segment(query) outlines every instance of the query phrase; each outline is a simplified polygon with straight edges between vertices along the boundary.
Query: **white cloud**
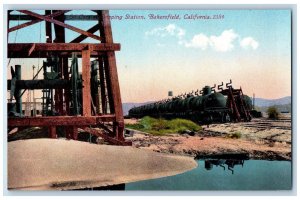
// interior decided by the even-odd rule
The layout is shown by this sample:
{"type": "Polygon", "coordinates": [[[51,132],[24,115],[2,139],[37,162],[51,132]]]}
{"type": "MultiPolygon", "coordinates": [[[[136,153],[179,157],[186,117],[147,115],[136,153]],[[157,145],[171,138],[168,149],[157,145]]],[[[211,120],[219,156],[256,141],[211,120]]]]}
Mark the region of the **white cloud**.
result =
{"type": "Polygon", "coordinates": [[[168,35],[173,36],[177,36],[175,37],[182,38],[184,36],[186,31],[183,29],[179,27],[174,24],[170,24],[164,27],[161,27],[155,28],[149,31],[146,31],[145,34],[147,36],[155,36],[164,37],[168,35]]]}
{"type": "Polygon", "coordinates": [[[185,45],[185,47],[201,48],[200,49],[204,50],[209,46],[215,50],[215,51],[224,52],[231,51],[234,47],[234,46],[233,42],[239,37],[238,34],[235,33],[234,30],[230,29],[231,30],[226,30],[221,33],[221,35],[217,36],[214,35],[210,36],[206,36],[205,34],[201,33],[194,36],[193,39],[189,42],[183,42],[181,43],[185,45]]]}
{"type": "Polygon", "coordinates": [[[240,46],[245,49],[249,49],[250,48],[254,49],[254,50],[258,48],[259,44],[254,38],[250,37],[245,37],[247,38],[243,38],[240,42],[240,46]]]}
{"type": "Polygon", "coordinates": [[[164,29],[169,33],[172,35],[174,35],[174,31],[175,33],[176,28],[175,24],[170,24],[164,28],[162,29],[164,29]]]}
{"type": "MultiPolygon", "coordinates": [[[[241,39],[240,35],[236,33],[233,29],[224,30],[220,35],[206,35],[203,33],[195,34],[190,41],[185,40],[184,38],[186,31],[174,24],[169,24],[168,26],[155,28],[149,31],[145,32],[145,36],[157,36],[159,37],[174,36],[178,38],[178,44],[184,46],[188,48],[197,48],[203,50],[209,49],[209,47],[215,51],[220,52],[227,52],[231,51],[235,48],[235,44],[239,43],[242,48],[247,49],[252,49],[254,50],[258,48],[259,44],[256,40],[251,37],[246,37],[241,39]]],[[[157,46],[164,46],[161,44],[157,44],[157,46]]]]}
{"type": "Polygon", "coordinates": [[[209,39],[210,45],[211,47],[217,51],[224,52],[231,51],[234,47],[233,43],[236,38],[238,38],[238,34],[235,33],[234,30],[230,29],[231,30],[227,30],[223,31],[221,35],[219,36],[210,36],[210,41],[209,39]]]}
{"type": "Polygon", "coordinates": [[[207,47],[209,43],[209,38],[205,35],[201,33],[202,34],[195,35],[191,41],[189,42],[183,42],[184,46],[190,48],[188,47],[201,48],[203,50],[205,50],[207,47]]]}

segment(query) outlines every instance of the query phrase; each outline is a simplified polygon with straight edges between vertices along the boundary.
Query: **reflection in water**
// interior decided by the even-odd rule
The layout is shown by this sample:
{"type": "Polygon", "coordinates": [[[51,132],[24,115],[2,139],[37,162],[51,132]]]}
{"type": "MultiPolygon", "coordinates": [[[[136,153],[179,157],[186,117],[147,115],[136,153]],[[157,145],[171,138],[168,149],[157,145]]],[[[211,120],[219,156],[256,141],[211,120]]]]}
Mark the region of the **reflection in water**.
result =
{"type": "Polygon", "coordinates": [[[106,186],[100,187],[87,188],[81,189],[75,189],[78,190],[97,190],[95,191],[102,190],[111,190],[109,191],[116,190],[125,190],[125,184],[119,184],[117,185],[106,186]]]}
{"type": "Polygon", "coordinates": [[[274,161],[233,159],[215,158],[213,159],[197,160],[198,164],[198,167],[185,173],[172,176],[129,183],[112,186],[87,189],[84,190],[125,190],[162,190],[290,190],[292,186],[291,161],[274,161]]]}
{"type": "Polygon", "coordinates": [[[130,183],[125,183],[125,190],[203,190],[271,190],[290,190],[292,187],[292,170],[290,161],[277,161],[255,160],[249,160],[246,158],[239,159],[235,157],[224,157],[220,158],[211,158],[196,160],[198,164],[198,167],[185,173],[167,177],[130,183]]]}
{"type": "Polygon", "coordinates": [[[226,167],[224,166],[227,165],[227,169],[233,173],[231,174],[234,174],[234,170],[233,170],[235,165],[241,165],[243,168],[244,162],[244,160],[240,160],[228,159],[227,160],[223,159],[213,159],[211,160],[204,160],[205,162],[205,166],[204,166],[206,170],[211,170],[213,169],[213,165],[222,167],[225,171],[226,167]]]}

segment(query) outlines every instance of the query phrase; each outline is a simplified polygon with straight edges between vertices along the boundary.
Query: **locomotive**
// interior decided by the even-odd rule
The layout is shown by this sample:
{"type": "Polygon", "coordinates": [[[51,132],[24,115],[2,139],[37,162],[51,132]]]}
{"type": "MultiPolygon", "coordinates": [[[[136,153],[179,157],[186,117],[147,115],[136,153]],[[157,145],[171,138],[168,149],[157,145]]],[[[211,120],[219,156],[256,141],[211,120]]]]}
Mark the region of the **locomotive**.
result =
{"type": "Polygon", "coordinates": [[[230,82],[225,84],[225,89],[223,89],[223,83],[217,86],[218,91],[216,91],[216,84],[212,87],[208,86],[203,87],[202,90],[181,95],[171,98],[133,108],[129,110],[129,117],[134,118],[141,118],[145,116],[150,116],[156,118],[162,117],[166,119],[181,118],[189,119],[198,123],[202,123],[206,124],[214,122],[219,122],[223,123],[230,122],[251,121],[251,115],[250,113],[253,108],[251,98],[243,94],[242,89],[233,89],[231,79],[230,82]]]}

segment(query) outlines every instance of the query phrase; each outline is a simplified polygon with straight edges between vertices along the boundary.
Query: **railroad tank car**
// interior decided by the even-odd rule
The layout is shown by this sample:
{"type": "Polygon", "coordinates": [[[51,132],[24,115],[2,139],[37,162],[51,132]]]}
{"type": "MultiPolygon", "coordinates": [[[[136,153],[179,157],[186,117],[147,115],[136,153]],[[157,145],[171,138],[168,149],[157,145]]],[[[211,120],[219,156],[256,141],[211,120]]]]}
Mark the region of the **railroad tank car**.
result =
{"type": "Polygon", "coordinates": [[[218,92],[215,91],[215,87],[206,86],[199,92],[194,92],[187,94],[177,96],[170,99],[164,100],[133,108],[129,110],[128,117],[140,118],[145,116],[160,117],[168,119],[175,118],[185,118],[202,123],[222,122],[239,121],[250,121],[251,119],[249,112],[252,108],[252,101],[250,97],[243,94],[241,89],[232,89],[231,82],[226,84],[226,90],[219,87],[224,85],[222,84],[217,87],[222,90],[218,92]]]}

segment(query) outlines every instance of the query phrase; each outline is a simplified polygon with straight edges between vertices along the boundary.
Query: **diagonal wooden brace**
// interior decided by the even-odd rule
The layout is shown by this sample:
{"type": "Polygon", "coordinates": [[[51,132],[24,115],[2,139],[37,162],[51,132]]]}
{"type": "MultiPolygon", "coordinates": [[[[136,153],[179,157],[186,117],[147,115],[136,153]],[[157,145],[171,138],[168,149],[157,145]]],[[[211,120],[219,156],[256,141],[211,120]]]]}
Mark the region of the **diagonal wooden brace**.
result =
{"type": "MultiPolygon", "coordinates": [[[[8,29],[8,33],[11,32],[15,31],[19,29],[27,27],[40,22],[44,20],[41,19],[35,19],[37,20],[33,20],[29,22],[24,23],[20,25],[16,26],[13,27],[8,29]]],[[[59,11],[51,14],[50,15],[46,15],[46,17],[53,18],[51,17],[56,17],[70,11],[71,10],[61,10],[63,11],[59,11]]]]}
{"type": "Polygon", "coordinates": [[[18,10],[19,12],[35,17],[45,21],[50,22],[54,24],[58,25],[71,30],[87,36],[100,41],[102,40],[102,38],[98,36],[83,30],[78,28],[64,23],[54,19],[50,18],[46,16],[41,15],[27,10],[18,10]]]}
{"type": "MultiPolygon", "coordinates": [[[[71,41],[70,43],[79,43],[88,37],[85,35],[81,35],[71,41]]],[[[99,30],[99,25],[97,24],[95,25],[89,29],[88,28],[87,32],[92,33],[93,33],[99,30]]]]}
{"type": "Polygon", "coordinates": [[[29,57],[34,50],[35,48],[35,43],[33,43],[29,50],[28,55],[29,57]]]}

